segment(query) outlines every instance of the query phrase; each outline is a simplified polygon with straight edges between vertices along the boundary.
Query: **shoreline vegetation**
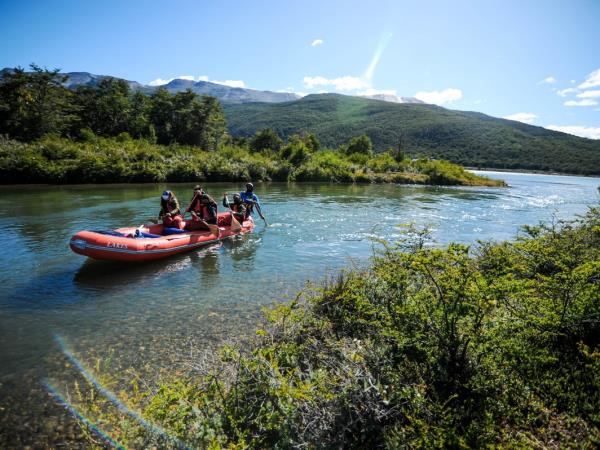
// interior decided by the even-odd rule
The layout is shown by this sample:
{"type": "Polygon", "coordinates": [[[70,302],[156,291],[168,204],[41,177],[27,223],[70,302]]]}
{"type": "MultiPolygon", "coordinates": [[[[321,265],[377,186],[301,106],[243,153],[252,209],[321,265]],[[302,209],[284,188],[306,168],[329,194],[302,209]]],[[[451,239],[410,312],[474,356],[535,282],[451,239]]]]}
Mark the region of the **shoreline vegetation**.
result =
{"type": "MultiPolygon", "coordinates": [[[[91,420],[101,430],[110,430],[111,438],[128,447],[175,446],[206,448],[504,448],[595,448],[600,440],[600,207],[592,207],[586,215],[572,221],[525,227],[515,241],[481,242],[475,246],[453,244],[440,248],[429,245],[429,231],[407,227],[401,241],[380,243],[368,268],[348,270],[318,286],[308,287],[293,300],[266,310],[266,321],[249,343],[224,345],[213,357],[193,357],[183,365],[194,368],[186,375],[174,368],[159,380],[139,380],[131,369],[129,388],[120,391],[119,398],[134,414],[117,409],[95,385],[83,382],[72,397],[73,407],[91,420]],[[138,413],[160,433],[134,419],[138,413]]],[[[118,387],[110,366],[96,363],[95,376],[106,385],[118,387]]]]}
{"type": "MultiPolygon", "coordinates": [[[[172,182],[274,181],[305,182],[421,184],[477,186],[506,186],[505,182],[474,174],[457,165],[446,161],[426,158],[412,159],[386,152],[374,155],[359,153],[349,155],[342,150],[310,150],[305,143],[312,140],[312,135],[293,137],[288,144],[281,143],[278,151],[267,148],[255,152],[246,146],[223,145],[214,151],[203,151],[195,147],[176,144],[163,146],[143,140],[135,140],[126,134],[112,139],[88,135],[85,140],[77,141],[61,137],[49,136],[27,143],[0,138],[0,184],[29,184],[34,183],[57,184],[172,182]]],[[[262,134],[272,134],[271,130],[263,130],[262,134]]]]}
{"type": "Polygon", "coordinates": [[[0,81],[0,184],[38,183],[61,184],[138,182],[255,181],[299,181],[497,186],[505,186],[504,182],[472,174],[460,166],[441,159],[408,156],[401,146],[374,154],[372,140],[366,135],[350,137],[347,142],[334,149],[323,148],[314,134],[292,135],[284,142],[272,129],[259,130],[253,137],[231,137],[227,132],[226,121],[221,104],[213,97],[199,96],[190,90],[173,94],[160,88],[149,95],[131,89],[125,80],[103,78],[97,86],[80,86],[72,91],[61,84],[67,80],[56,71],[51,71],[32,65],[30,73],[20,69],[3,72],[0,81]]]}

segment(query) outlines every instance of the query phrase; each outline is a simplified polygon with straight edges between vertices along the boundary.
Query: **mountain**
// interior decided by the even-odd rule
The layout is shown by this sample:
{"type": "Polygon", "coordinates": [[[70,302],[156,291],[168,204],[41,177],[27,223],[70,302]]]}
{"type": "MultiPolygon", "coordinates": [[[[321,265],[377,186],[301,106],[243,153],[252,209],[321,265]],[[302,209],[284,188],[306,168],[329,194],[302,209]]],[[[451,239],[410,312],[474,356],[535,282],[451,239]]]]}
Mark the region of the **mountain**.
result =
{"type": "MultiPolygon", "coordinates": [[[[163,87],[172,93],[184,91],[189,89],[201,95],[209,95],[215,97],[225,103],[263,102],[267,103],[286,102],[296,100],[301,97],[293,93],[284,93],[233,87],[206,81],[195,81],[183,79],[175,79],[160,87],[163,87]]],[[[62,74],[67,76],[68,80],[64,83],[67,88],[74,89],[80,86],[95,86],[103,79],[109,77],[104,75],[96,75],[86,72],[69,72],[62,74]]],[[[133,81],[125,80],[133,90],[140,90],[146,93],[151,93],[159,87],[146,85],[133,81]]]]}
{"type": "Polygon", "coordinates": [[[221,102],[234,103],[260,102],[271,103],[286,102],[296,100],[300,98],[297,94],[284,92],[261,91],[252,89],[234,87],[205,81],[199,81],[195,82],[190,80],[176,79],[162,86],[170,92],[177,92],[189,89],[201,95],[209,95],[218,98],[221,102]]]}
{"type": "MultiPolygon", "coordinates": [[[[97,75],[86,72],[70,72],[68,73],[64,73],[68,78],[66,82],[62,84],[70,89],[74,89],[79,86],[87,86],[94,87],[98,85],[102,79],[109,78],[113,78],[105,75],[97,75]]],[[[138,90],[146,88],[144,85],[135,81],[125,80],[129,85],[132,90],[138,90]]]]}
{"type": "Polygon", "coordinates": [[[375,94],[373,95],[363,95],[359,97],[365,98],[384,101],[395,103],[402,103],[421,104],[426,103],[414,97],[400,97],[396,95],[392,94],[375,94]]]}
{"type": "Polygon", "coordinates": [[[372,139],[375,149],[381,151],[401,145],[409,155],[424,155],[441,158],[472,167],[553,171],[565,173],[600,175],[600,140],[590,140],[518,122],[492,117],[481,113],[450,110],[435,105],[385,102],[378,100],[333,94],[314,94],[291,102],[272,104],[262,103],[224,104],[229,130],[233,136],[250,136],[260,129],[273,128],[283,139],[297,133],[314,133],[324,146],[335,147],[346,142],[352,137],[365,133],[372,139]]]}

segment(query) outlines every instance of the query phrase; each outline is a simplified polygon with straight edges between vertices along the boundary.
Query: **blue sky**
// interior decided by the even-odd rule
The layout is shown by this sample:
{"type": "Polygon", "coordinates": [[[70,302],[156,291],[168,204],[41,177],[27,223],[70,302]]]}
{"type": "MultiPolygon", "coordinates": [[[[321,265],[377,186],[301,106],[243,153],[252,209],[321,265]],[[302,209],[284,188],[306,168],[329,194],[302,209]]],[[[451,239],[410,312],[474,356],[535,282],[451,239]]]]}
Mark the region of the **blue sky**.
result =
{"type": "Polygon", "coordinates": [[[50,68],[112,75],[146,83],[184,76],[258,89],[287,90],[301,93],[334,92],[353,94],[384,92],[416,97],[454,109],[473,110],[500,117],[512,117],[540,126],[550,126],[600,140],[600,0],[542,1],[352,1],[177,1],[14,1],[0,0],[0,67],[26,66],[32,62],[50,68]]]}

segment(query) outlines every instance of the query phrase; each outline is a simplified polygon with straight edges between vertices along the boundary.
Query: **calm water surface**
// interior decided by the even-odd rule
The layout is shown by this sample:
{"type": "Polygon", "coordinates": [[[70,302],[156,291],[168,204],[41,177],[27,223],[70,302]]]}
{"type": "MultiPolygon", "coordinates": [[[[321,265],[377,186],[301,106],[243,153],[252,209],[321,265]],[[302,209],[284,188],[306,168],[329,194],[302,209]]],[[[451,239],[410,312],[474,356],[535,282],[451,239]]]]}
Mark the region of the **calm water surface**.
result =
{"type": "MultiPolygon", "coordinates": [[[[115,372],[131,367],[151,375],[181,365],[191,345],[209,348],[233,336],[251,332],[260,317],[260,307],[293,295],[309,280],[318,280],[351,264],[363,264],[372,253],[373,236],[393,240],[400,236],[396,225],[409,222],[432,226],[437,244],[453,241],[473,243],[481,239],[503,240],[514,236],[521,225],[550,220],[554,216],[572,218],[598,201],[598,178],[486,172],[489,176],[506,180],[510,188],[456,188],[383,185],[263,184],[256,187],[270,226],[266,229],[259,219],[253,234],[161,261],[137,265],[90,261],[68,250],[69,237],[81,229],[106,229],[141,224],[157,214],[159,194],[168,187],[176,192],[184,205],[191,195],[191,184],[129,185],[57,187],[0,187],[0,402],[0,445],[77,445],[77,430],[62,431],[70,417],[48,397],[40,381],[47,376],[59,386],[70,368],[54,338],[59,335],[85,361],[110,356],[115,372]]],[[[240,184],[208,184],[206,188],[214,197],[240,188],[240,184]]]]}

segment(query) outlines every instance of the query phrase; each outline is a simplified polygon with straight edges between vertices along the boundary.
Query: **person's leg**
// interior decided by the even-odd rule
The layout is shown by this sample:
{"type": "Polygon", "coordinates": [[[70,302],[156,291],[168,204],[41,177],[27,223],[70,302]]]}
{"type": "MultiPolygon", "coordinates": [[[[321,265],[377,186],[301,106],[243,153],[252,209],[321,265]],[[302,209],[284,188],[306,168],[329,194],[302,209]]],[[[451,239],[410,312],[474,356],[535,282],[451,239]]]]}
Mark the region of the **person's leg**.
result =
{"type": "Polygon", "coordinates": [[[165,216],[163,219],[163,225],[166,227],[172,227],[180,229],[183,229],[184,225],[182,216],[176,215],[178,216],[170,217],[165,216]]]}
{"type": "Polygon", "coordinates": [[[183,219],[180,215],[178,215],[172,218],[172,224],[171,226],[179,229],[183,229],[184,228],[184,224],[183,219]]]}

